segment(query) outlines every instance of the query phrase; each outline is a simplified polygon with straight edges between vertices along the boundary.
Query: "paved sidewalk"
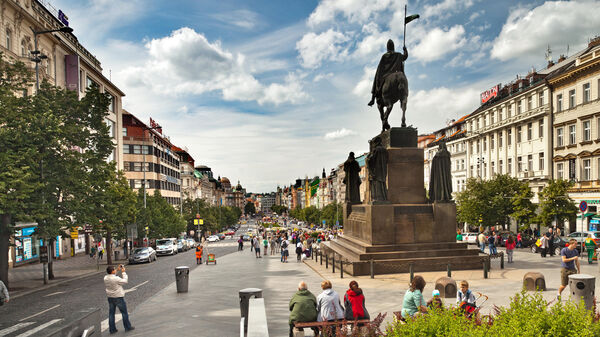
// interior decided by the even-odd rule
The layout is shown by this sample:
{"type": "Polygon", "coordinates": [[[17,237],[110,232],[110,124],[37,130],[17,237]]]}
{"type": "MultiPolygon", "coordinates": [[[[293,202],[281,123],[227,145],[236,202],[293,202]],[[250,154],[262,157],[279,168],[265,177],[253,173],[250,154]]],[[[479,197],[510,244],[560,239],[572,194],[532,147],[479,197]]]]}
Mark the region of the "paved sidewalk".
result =
{"type": "MultiPolygon", "coordinates": [[[[53,265],[55,279],[51,280],[45,286],[43,283],[43,265],[39,263],[28,264],[9,269],[9,282],[11,298],[15,298],[35,291],[55,286],[68,281],[96,273],[105,271],[107,263],[106,256],[100,261],[98,266],[96,259],[91,258],[87,255],[78,255],[76,256],[54,261],[53,265]]],[[[126,260],[113,261],[113,263],[125,263],[126,260]]]]}
{"type": "MultiPolygon", "coordinates": [[[[543,292],[543,297],[548,301],[555,300],[560,281],[560,266],[561,258],[558,256],[542,258],[539,254],[533,254],[527,249],[519,249],[514,252],[514,263],[510,264],[505,260],[505,269],[500,269],[500,259],[493,259],[491,263],[492,267],[487,279],[483,279],[483,270],[461,271],[452,271],[452,278],[458,282],[462,280],[467,280],[472,291],[484,293],[489,296],[489,301],[483,306],[481,313],[486,314],[491,312],[494,305],[501,306],[507,306],[510,302],[510,298],[522,289],[522,281],[524,274],[530,271],[541,272],[545,277],[547,291],[543,292]]],[[[393,312],[401,310],[404,293],[408,288],[410,274],[397,274],[377,275],[372,279],[368,276],[361,276],[355,277],[345,274],[343,279],[340,278],[339,268],[333,273],[331,267],[325,270],[325,263],[321,265],[311,260],[305,260],[306,264],[321,275],[332,281],[335,290],[342,294],[351,279],[356,280],[365,293],[367,308],[373,318],[379,312],[387,312],[386,321],[391,321],[393,312]]],[[[422,272],[414,273],[423,276],[427,283],[424,292],[425,300],[431,299],[435,284],[435,280],[442,276],[447,276],[446,270],[441,272],[422,272]]],[[[588,264],[587,255],[580,261],[583,274],[598,275],[598,263],[588,264]]],[[[562,293],[562,301],[571,300],[568,286],[562,293]]],[[[456,297],[444,299],[445,305],[456,305],[456,297]]],[[[596,294],[600,289],[600,280],[596,280],[596,294]]],[[[504,251],[503,247],[498,251],[504,251]]]]}
{"type": "MultiPolygon", "coordinates": [[[[321,278],[303,263],[297,263],[294,255],[286,264],[280,263],[280,255],[268,256],[258,259],[254,257],[254,253],[245,248],[242,252],[238,252],[221,257],[217,256],[217,265],[203,265],[190,273],[189,293],[177,294],[175,282],[140,305],[131,314],[131,321],[136,329],[126,334],[123,331],[122,323],[117,323],[118,335],[129,336],[216,336],[238,336],[240,319],[239,290],[250,287],[263,289],[270,337],[288,336],[289,300],[296,291],[300,280],[306,281],[310,290],[317,296],[321,291],[320,286],[321,278]]],[[[108,330],[102,334],[108,336],[108,330]]]]}

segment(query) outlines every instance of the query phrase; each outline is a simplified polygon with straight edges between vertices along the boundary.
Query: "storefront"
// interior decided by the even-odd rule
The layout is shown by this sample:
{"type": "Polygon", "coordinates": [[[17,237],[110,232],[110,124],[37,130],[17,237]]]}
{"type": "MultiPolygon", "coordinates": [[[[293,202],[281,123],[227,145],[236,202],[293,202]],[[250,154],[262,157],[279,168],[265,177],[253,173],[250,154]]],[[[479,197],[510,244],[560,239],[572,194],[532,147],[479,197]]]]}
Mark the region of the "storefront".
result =
{"type": "Polygon", "coordinates": [[[589,198],[583,199],[575,200],[576,204],[579,208],[577,218],[577,231],[600,231],[600,199],[593,199],[589,198]]]}
{"type": "MultiPolygon", "coordinates": [[[[14,235],[14,266],[17,266],[37,261],[39,257],[39,247],[44,244],[43,240],[38,238],[38,236],[34,234],[37,226],[35,222],[30,224],[17,224],[17,229],[14,235]]],[[[60,257],[61,250],[60,249],[60,238],[58,235],[55,241],[55,253],[54,257],[56,258],[60,257]]],[[[12,259],[11,255],[10,259],[12,259]]]]}

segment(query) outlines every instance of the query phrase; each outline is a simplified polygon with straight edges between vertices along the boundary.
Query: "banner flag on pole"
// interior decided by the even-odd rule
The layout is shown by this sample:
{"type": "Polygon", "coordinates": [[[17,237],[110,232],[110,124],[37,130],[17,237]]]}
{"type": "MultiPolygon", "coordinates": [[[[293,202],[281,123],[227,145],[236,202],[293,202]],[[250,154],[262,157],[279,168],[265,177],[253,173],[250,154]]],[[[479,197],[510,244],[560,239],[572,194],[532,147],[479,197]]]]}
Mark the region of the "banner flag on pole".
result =
{"type": "Polygon", "coordinates": [[[405,17],[405,24],[407,24],[416,19],[420,18],[420,15],[419,14],[415,14],[413,15],[412,15],[405,17]]]}

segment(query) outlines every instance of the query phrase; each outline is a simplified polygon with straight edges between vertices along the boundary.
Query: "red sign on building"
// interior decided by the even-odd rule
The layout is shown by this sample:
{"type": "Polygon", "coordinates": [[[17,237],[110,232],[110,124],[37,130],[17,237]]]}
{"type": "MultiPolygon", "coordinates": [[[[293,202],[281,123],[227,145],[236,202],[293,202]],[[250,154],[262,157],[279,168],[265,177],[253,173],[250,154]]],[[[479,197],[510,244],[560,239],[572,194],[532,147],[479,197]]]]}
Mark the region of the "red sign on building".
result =
{"type": "Polygon", "coordinates": [[[500,85],[499,84],[481,93],[480,98],[481,96],[481,104],[483,104],[490,100],[491,99],[498,96],[499,89],[500,85]]]}
{"type": "Polygon", "coordinates": [[[155,122],[151,117],[150,120],[150,127],[156,130],[161,134],[162,134],[162,129],[159,124],[155,122]]]}

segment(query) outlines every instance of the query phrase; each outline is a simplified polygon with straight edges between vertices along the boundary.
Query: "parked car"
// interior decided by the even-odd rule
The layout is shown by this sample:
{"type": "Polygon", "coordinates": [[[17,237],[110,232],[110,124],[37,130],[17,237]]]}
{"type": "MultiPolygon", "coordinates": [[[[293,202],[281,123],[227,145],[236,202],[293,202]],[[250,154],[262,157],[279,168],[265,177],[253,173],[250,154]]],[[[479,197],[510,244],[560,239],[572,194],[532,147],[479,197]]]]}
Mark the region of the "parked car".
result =
{"type": "Polygon", "coordinates": [[[465,242],[469,244],[477,244],[477,239],[478,233],[464,233],[463,235],[462,233],[463,241],[464,242],[465,242]]]}
{"type": "Polygon", "coordinates": [[[219,237],[216,235],[212,235],[208,237],[207,241],[210,242],[217,242],[219,241],[219,237]]]}
{"type": "Polygon", "coordinates": [[[178,239],[176,245],[177,243],[177,250],[178,252],[182,252],[186,250],[185,249],[183,241],[180,239],[178,239]]]}
{"type": "Polygon", "coordinates": [[[157,255],[174,255],[178,253],[178,249],[177,240],[174,238],[164,238],[166,239],[162,239],[156,240],[156,251],[157,255]]]}
{"type": "MultiPolygon", "coordinates": [[[[561,252],[562,248],[566,247],[568,243],[568,240],[566,240],[561,237],[555,237],[553,242],[554,252],[555,255],[560,255],[560,250],[561,252]]],[[[530,248],[532,253],[536,253],[540,252],[540,248],[538,246],[536,240],[536,243],[532,244],[530,248]]]]}
{"type": "Polygon", "coordinates": [[[221,233],[217,234],[217,235],[220,241],[221,240],[225,240],[226,236],[224,233],[221,233]]]}
{"type": "Polygon", "coordinates": [[[147,262],[149,263],[157,260],[157,255],[155,250],[151,247],[141,247],[135,249],[129,259],[130,264],[143,262],[147,262]]]}
{"type": "Polygon", "coordinates": [[[192,249],[197,247],[197,244],[195,240],[190,238],[187,239],[186,239],[188,243],[188,247],[189,245],[190,249],[192,249]]]}
{"type": "Polygon", "coordinates": [[[597,245],[600,244],[600,232],[598,231],[586,231],[584,232],[574,232],[567,235],[567,241],[571,239],[576,239],[578,243],[578,247],[581,247],[582,251],[585,251],[585,241],[590,233],[592,235],[592,239],[596,242],[597,245]]]}
{"type": "Polygon", "coordinates": [[[248,235],[246,234],[242,236],[243,241],[250,241],[250,238],[252,238],[248,235]]]}

